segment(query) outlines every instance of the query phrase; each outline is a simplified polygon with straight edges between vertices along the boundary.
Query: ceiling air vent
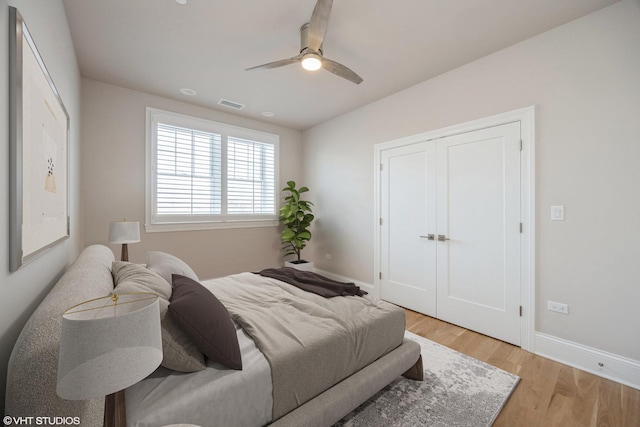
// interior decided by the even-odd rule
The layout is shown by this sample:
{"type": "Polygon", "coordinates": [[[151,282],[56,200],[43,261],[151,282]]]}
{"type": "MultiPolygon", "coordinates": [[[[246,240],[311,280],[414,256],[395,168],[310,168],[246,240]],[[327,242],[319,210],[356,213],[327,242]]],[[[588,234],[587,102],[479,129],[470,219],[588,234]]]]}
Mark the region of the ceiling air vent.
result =
{"type": "Polygon", "coordinates": [[[237,110],[239,110],[243,109],[245,105],[228,100],[224,99],[219,99],[218,104],[223,106],[237,110]]]}

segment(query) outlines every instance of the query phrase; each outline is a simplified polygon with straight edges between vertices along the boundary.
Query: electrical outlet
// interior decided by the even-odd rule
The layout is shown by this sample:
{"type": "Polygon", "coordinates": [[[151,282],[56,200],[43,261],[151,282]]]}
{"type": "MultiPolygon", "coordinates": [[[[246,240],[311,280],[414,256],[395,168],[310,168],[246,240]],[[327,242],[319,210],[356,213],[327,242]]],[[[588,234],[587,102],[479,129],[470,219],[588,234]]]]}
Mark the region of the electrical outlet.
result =
{"type": "Polygon", "coordinates": [[[568,304],[561,303],[550,301],[547,302],[547,307],[549,311],[552,311],[564,314],[569,314],[569,309],[568,304]]]}

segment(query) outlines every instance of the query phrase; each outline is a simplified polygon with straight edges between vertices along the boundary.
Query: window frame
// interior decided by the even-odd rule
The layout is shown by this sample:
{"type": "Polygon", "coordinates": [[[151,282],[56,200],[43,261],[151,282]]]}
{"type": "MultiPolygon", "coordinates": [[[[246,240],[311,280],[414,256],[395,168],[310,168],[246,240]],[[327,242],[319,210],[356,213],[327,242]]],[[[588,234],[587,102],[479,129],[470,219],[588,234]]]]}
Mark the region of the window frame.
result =
{"type": "Polygon", "coordinates": [[[146,106],[145,195],[145,232],[152,232],[191,231],[197,230],[240,228],[269,227],[278,225],[279,197],[279,139],[278,135],[172,112],[146,106]],[[274,145],[274,214],[237,214],[185,215],[157,216],[157,177],[156,173],[157,151],[157,127],[158,123],[206,132],[220,134],[222,141],[222,180],[223,206],[226,206],[227,170],[227,137],[244,139],[274,145]]]}

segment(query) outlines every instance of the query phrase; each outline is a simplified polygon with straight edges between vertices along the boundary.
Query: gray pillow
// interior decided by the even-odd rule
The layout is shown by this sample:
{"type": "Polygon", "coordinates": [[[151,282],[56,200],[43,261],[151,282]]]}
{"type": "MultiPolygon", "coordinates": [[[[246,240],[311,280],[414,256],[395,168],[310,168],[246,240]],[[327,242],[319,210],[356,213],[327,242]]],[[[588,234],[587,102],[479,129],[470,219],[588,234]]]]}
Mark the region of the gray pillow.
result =
{"type": "Polygon", "coordinates": [[[170,285],[172,284],[172,274],[178,274],[199,282],[199,278],[189,265],[180,259],[170,254],[157,251],[151,251],[146,253],[147,267],[158,274],[170,285]]]}
{"type": "Polygon", "coordinates": [[[159,295],[159,300],[163,348],[163,359],[161,365],[169,369],[181,372],[196,372],[206,368],[204,356],[198,349],[194,343],[171,318],[168,314],[169,299],[171,298],[172,288],[164,279],[144,266],[120,261],[112,263],[112,274],[114,278],[115,293],[128,293],[149,292],[159,295]]]}
{"type": "Polygon", "coordinates": [[[204,370],[206,367],[204,356],[199,350],[191,338],[185,334],[180,326],[176,324],[169,314],[168,310],[169,302],[160,298],[161,325],[162,329],[163,351],[163,360],[161,365],[169,369],[180,372],[194,372],[204,370]]]}
{"type": "Polygon", "coordinates": [[[128,292],[151,292],[168,301],[171,297],[172,291],[171,285],[167,283],[157,274],[141,265],[120,261],[112,262],[112,274],[114,279],[114,283],[117,287],[120,283],[129,282],[127,285],[128,292]]]}

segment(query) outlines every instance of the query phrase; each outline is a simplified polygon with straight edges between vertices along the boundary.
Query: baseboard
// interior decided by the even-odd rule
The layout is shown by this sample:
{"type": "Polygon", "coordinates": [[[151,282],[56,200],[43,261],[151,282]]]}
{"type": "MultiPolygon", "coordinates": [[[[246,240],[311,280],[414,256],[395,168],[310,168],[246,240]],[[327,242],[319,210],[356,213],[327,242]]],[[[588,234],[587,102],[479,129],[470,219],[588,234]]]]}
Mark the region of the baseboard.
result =
{"type": "Polygon", "coordinates": [[[337,274],[331,272],[316,268],[314,268],[314,272],[324,276],[333,280],[344,282],[349,282],[353,283],[362,289],[370,294],[372,294],[374,290],[374,286],[371,284],[353,279],[348,277],[337,274]]]}
{"type": "Polygon", "coordinates": [[[535,353],[539,355],[550,359],[617,382],[640,390],[640,362],[635,360],[586,346],[546,334],[537,332],[535,339],[535,353]]]}

